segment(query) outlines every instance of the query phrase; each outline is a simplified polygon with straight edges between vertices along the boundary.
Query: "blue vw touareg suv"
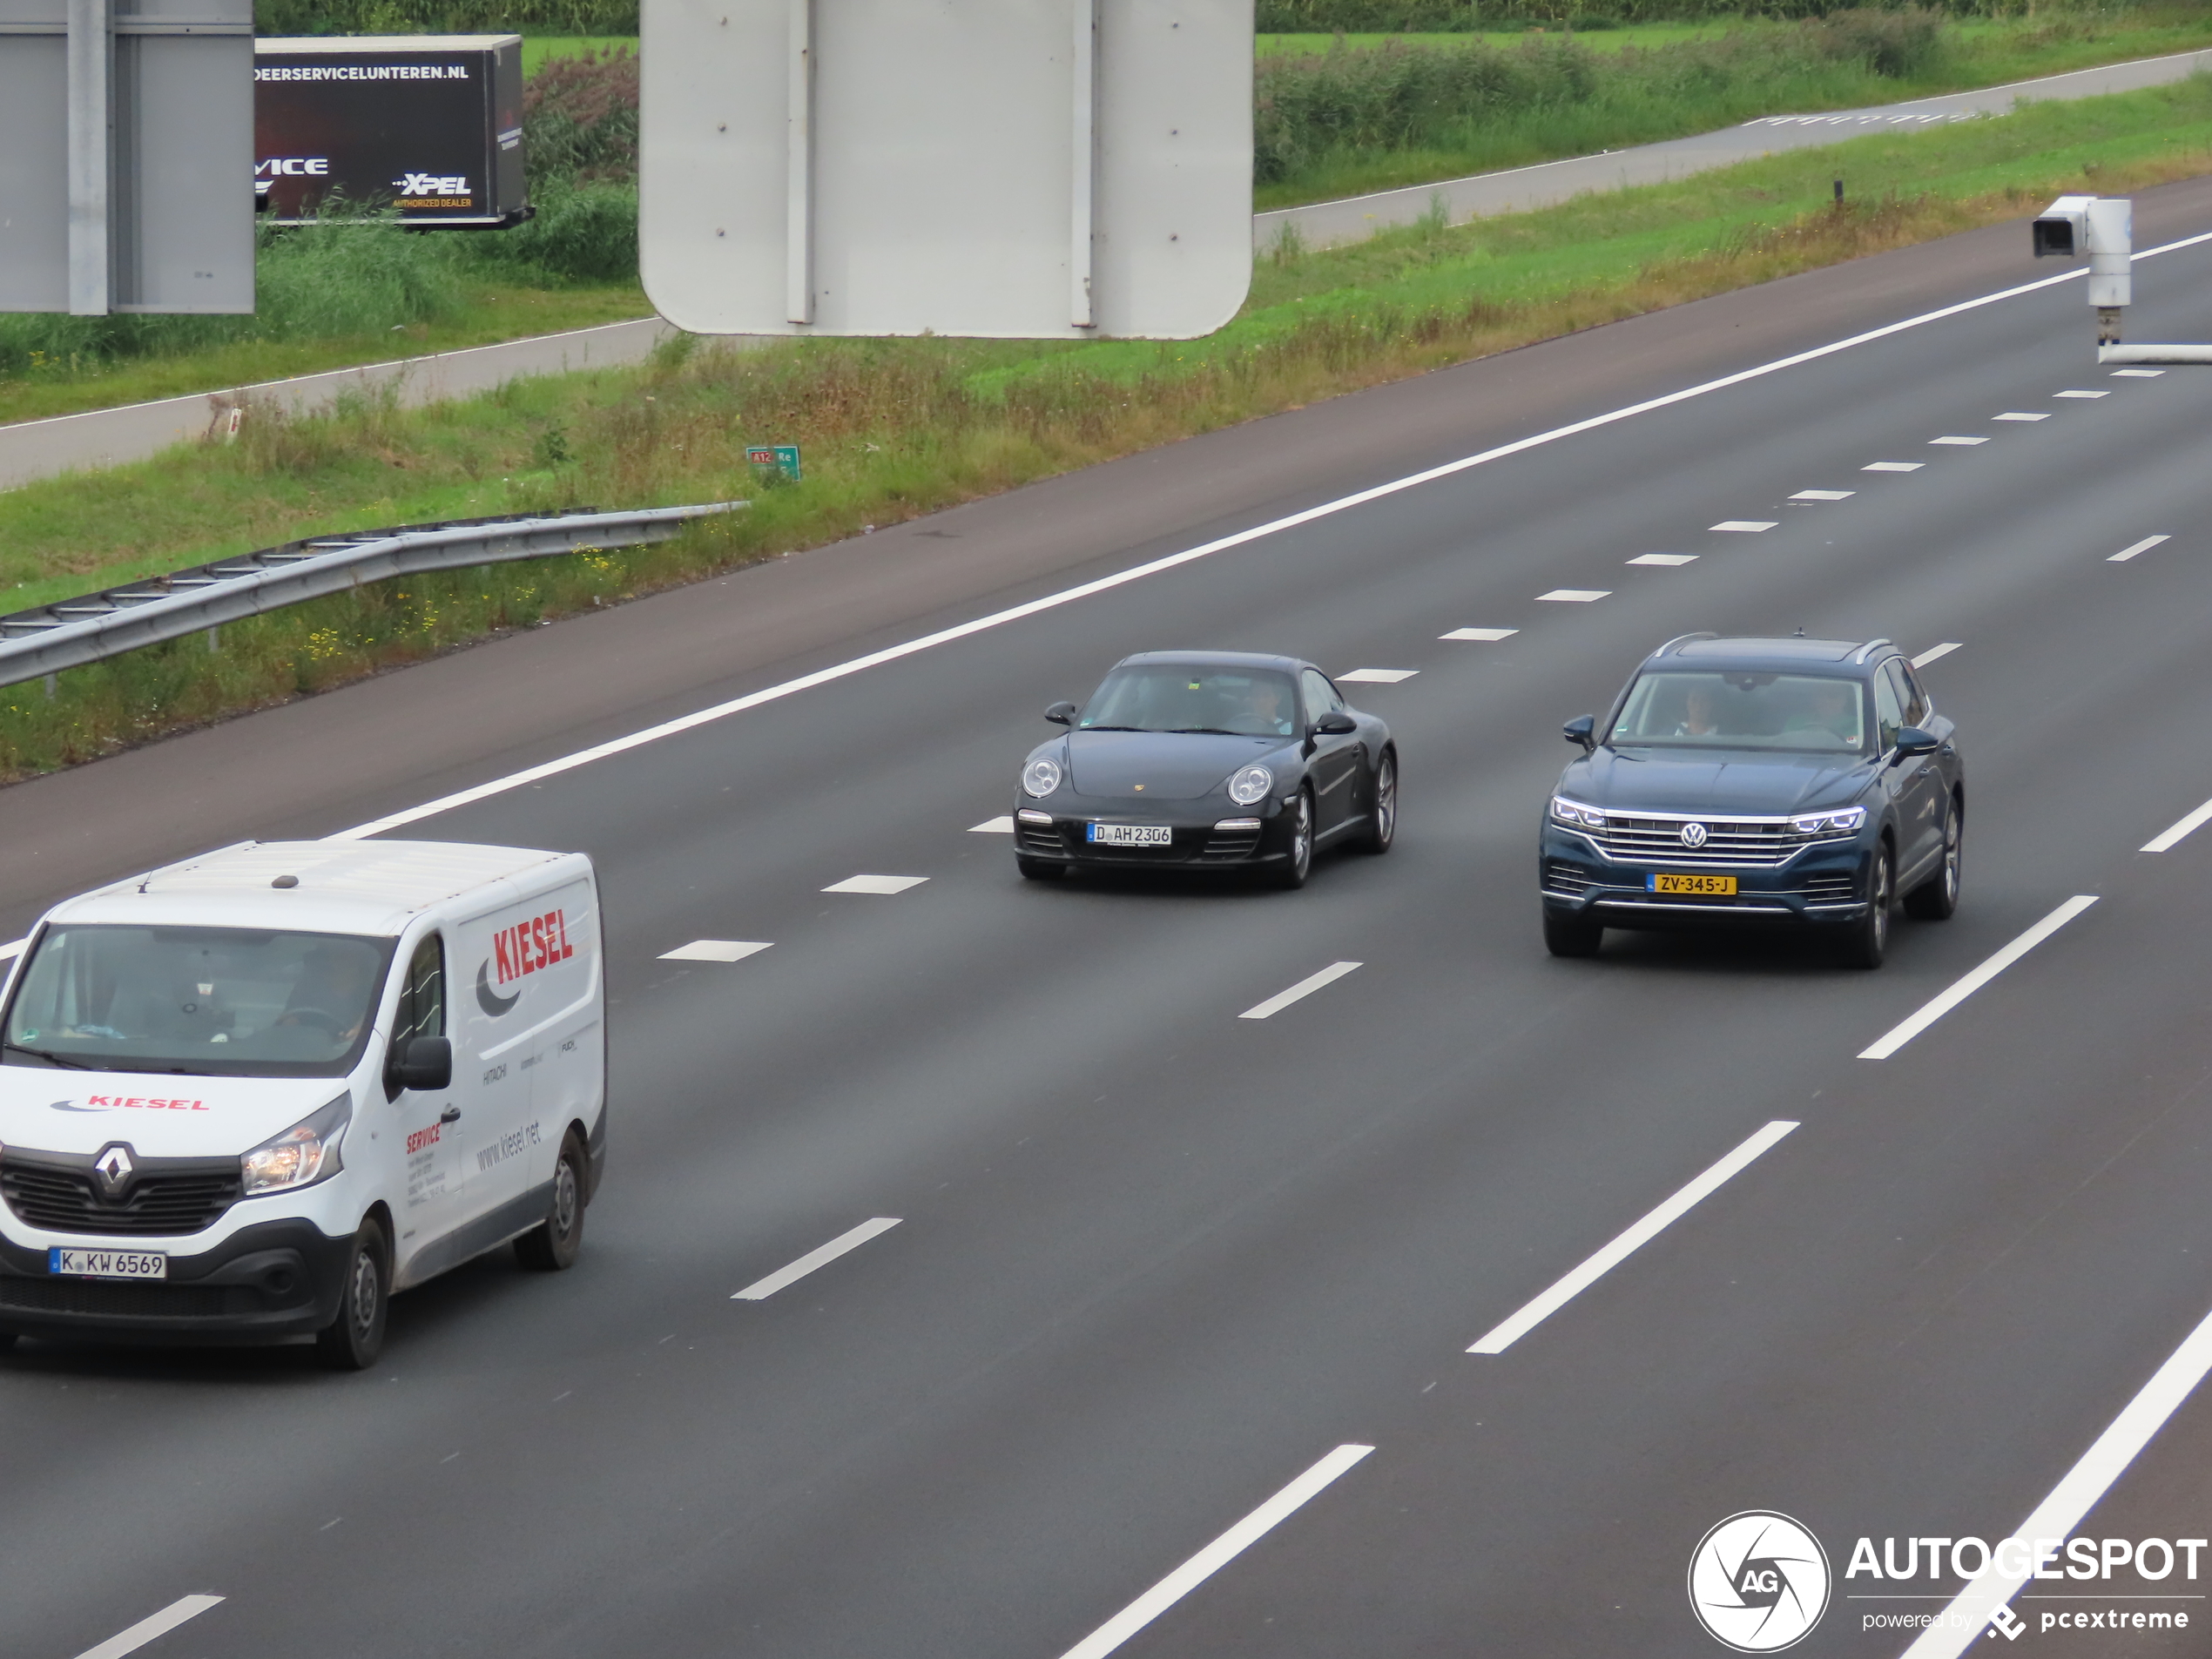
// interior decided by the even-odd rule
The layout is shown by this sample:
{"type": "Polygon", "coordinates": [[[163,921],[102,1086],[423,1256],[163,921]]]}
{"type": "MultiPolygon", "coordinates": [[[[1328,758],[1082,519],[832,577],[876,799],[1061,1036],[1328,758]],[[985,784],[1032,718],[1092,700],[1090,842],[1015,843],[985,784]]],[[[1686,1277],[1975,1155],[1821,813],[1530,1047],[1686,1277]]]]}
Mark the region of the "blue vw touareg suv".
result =
{"type": "Polygon", "coordinates": [[[1910,662],[1894,644],[1792,638],[1724,638],[1696,633],[1667,642],[1642,664],[1602,722],[1586,716],[1568,723],[1563,734],[1585,752],[1566,767],[1546,812],[1541,842],[1540,883],[1546,945],[1554,955],[1582,957],[1598,950],[1605,927],[1652,929],[1782,921],[1811,925],[1832,934],[1846,961],[1868,968],[1881,964],[1897,896],[1913,917],[1945,920],[1958,904],[1965,802],[1962,765],[1951,721],[1936,713],[1910,662]]]}

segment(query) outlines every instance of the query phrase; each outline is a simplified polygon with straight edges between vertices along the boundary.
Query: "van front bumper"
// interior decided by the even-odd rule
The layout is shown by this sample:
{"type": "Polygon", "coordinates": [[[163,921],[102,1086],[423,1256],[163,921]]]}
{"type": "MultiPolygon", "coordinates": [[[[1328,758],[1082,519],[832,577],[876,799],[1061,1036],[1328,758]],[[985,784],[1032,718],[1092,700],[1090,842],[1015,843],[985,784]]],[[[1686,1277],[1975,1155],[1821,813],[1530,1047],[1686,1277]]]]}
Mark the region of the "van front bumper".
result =
{"type": "MultiPolygon", "coordinates": [[[[152,1343],[253,1343],[314,1333],[335,1318],[352,1240],[330,1238],[308,1220],[285,1217],[243,1227],[200,1255],[169,1251],[166,1278],[124,1282],[50,1274],[46,1251],[0,1238],[0,1333],[37,1338],[152,1343]]],[[[145,1249],[144,1240],[86,1236],[84,1248],[145,1249]]]]}

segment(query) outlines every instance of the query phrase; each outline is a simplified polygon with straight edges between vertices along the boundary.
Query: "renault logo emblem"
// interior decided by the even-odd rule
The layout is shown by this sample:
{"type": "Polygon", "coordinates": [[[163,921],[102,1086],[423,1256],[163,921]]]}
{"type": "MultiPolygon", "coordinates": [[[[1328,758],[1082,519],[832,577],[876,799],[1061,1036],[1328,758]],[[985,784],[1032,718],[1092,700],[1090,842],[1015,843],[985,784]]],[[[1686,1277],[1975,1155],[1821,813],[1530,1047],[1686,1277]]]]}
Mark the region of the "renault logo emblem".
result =
{"type": "Polygon", "coordinates": [[[105,1195],[112,1197],[125,1184],[133,1172],[134,1165],[127,1149],[119,1143],[106,1148],[96,1159],[93,1166],[105,1195]]]}
{"type": "Polygon", "coordinates": [[[1692,849],[1702,847],[1708,839],[1708,828],[1703,823],[1692,821],[1683,825],[1679,833],[1679,839],[1685,847],[1692,849]]]}

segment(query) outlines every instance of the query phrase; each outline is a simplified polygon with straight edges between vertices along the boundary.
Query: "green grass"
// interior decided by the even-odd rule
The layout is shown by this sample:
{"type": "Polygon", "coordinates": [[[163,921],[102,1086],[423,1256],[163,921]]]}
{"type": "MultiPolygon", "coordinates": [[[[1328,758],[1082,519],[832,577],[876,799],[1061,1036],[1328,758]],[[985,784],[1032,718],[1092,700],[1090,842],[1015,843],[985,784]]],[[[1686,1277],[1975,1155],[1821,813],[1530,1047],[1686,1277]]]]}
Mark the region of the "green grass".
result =
{"type": "Polygon", "coordinates": [[[2113,193],[2212,170],[2212,78],[2168,89],[2029,110],[2010,119],[1910,136],[1884,136],[1469,226],[1415,226],[1350,248],[1264,260],[1239,318],[1206,341],[803,341],[741,354],[684,342],[644,368],[524,381],[483,398],[406,412],[371,401],[316,421],[251,415],[238,443],[194,446],[138,465],[0,495],[0,604],[10,609],[311,533],[442,517],[578,505],[640,506],[756,494],[754,509],[658,547],[388,583],[223,629],[219,653],[192,639],[67,672],[51,702],[34,685],[0,690],[0,774],[18,774],[97,755],[163,732],[313,691],[480,637],[906,518],[1076,467],[1355,388],[1973,225],[2025,217],[2055,192],[2085,187],[2113,193]],[[806,483],[756,492],[742,458],[744,444],[798,441],[806,449],[806,483]],[[1826,196],[1838,159],[1853,182],[1853,200],[1838,210],[1826,196]]]}
{"type": "Polygon", "coordinates": [[[1372,49],[1392,44],[1447,46],[1477,40],[1497,45],[1515,44],[1531,33],[1571,34],[1575,40],[1594,50],[1618,50],[1627,46],[1650,47],[1712,37],[1742,25],[1741,20],[1730,18],[1716,21],[1646,24],[1601,30],[1514,30],[1451,32],[1347,33],[1342,36],[1314,33],[1261,34],[1256,37],[1258,56],[1264,57],[1329,51],[1339,41],[1352,49],[1372,49]]]}
{"type": "Polygon", "coordinates": [[[561,36],[557,37],[524,37],[522,51],[522,67],[525,79],[535,73],[548,60],[556,57],[577,57],[592,51],[624,50],[635,53],[640,45],[637,37],[594,37],[561,36]]]}

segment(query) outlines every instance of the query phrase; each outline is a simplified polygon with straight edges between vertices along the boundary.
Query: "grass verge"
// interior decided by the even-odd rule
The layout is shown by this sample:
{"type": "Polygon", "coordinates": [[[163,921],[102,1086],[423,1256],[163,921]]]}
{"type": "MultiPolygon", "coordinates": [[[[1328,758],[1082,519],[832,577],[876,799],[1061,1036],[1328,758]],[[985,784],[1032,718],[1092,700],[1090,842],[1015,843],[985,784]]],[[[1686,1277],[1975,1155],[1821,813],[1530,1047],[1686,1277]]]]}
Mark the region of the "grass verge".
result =
{"type": "Polygon", "coordinates": [[[225,628],[215,654],[202,637],[66,672],[51,701],[36,684],[0,690],[0,776],[20,777],[429,656],[492,633],[633,597],[1258,415],[1805,269],[2024,215],[2064,189],[2123,192],[2212,171],[2212,78],[2167,89],[2025,111],[2011,119],[1769,158],[1699,178],[1453,229],[1432,222],[1348,248],[1264,262],[1240,316],[1217,335],[1196,342],[799,341],[740,354],[679,343],[642,368],[523,381],[482,399],[408,412],[371,401],[310,421],[254,414],[235,445],[193,447],[114,472],[32,486],[0,496],[0,604],[10,609],[314,531],[586,503],[627,507],[755,495],[755,508],[659,546],[389,583],[225,628]],[[743,460],[745,443],[795,441],[806,446],[806,482],[754,493],[743,460]],[[1857,193],[1840,209],[1824,199],[1840,155],[1857,193]]]}

